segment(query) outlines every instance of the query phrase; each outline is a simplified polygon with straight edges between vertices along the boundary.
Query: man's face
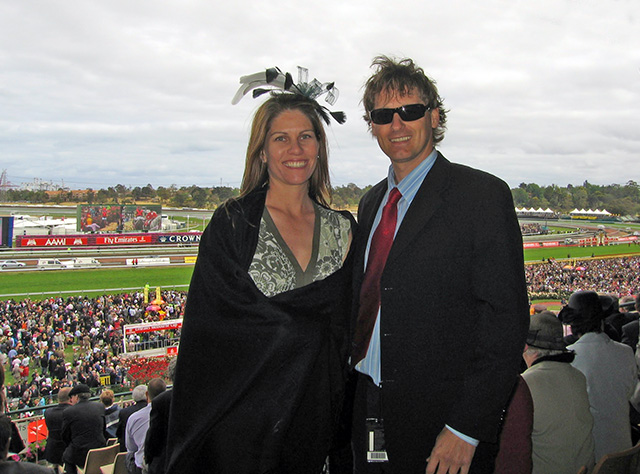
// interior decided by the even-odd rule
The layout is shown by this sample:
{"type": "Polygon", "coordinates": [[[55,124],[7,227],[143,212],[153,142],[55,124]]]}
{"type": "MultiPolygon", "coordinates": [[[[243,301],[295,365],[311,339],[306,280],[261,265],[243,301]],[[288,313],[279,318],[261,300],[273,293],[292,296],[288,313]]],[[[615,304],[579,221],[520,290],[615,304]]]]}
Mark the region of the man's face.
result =
{"type": "MultiPolygon", "coordinates": [[[[413,121],[403,121],[397,113],[393,115],[391,123],[381,125],[372,123],[372,133],[376,138],[381,149],[390,159],[399,180],[405,176],[427,157],[433,149],[433,135],[432,131],[438,124],[439,118],[438,109],[433,110],[427,110],[424,117],[413,121]]],[[[402,96],[395,91],[384,91],[379,94],[375,102],[374,109],[385,108],[395,108],[412,104],[424,104],[424,101],[414,89],[410,94],[402,96]]]]}

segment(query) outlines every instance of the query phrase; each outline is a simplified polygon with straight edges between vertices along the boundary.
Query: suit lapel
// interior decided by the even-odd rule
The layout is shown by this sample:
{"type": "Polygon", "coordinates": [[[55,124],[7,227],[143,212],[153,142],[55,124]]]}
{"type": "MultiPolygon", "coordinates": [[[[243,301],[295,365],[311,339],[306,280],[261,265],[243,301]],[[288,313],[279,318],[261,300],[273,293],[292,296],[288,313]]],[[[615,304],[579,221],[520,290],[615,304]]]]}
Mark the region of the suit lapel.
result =
{"type": "Polygon", "coordinates": [[[367,196],[366,202],[361,202],[358,215],[358,228],[357,251],[354,262],[354,267],[356,278],[354,281],[359,285],[361,277],[364,273],[364,259],[366,251],[367,243],[376,214],[387,188],[387,180],[385,179],[372,188],[367,196]]]}
{"type": "Polygon", "coordinates": [[[367,205],[362,207],[362,212],[359,218],[359,224],[367,238],[370,232],[376,215],[387,188],[387,179],[377,184],[371,191],[369,202],[367,205]]]}
{"type": "Polygon", "coordinates": [[[436,161],[421,185],[409,208],[395,237],[387,262],[388,263],[401,254],[406,247],[414,238],[429,222],[434,213],[442,203],[442,196],[444,191],[449,185],[450,162],[439,153],[436,161]]]}

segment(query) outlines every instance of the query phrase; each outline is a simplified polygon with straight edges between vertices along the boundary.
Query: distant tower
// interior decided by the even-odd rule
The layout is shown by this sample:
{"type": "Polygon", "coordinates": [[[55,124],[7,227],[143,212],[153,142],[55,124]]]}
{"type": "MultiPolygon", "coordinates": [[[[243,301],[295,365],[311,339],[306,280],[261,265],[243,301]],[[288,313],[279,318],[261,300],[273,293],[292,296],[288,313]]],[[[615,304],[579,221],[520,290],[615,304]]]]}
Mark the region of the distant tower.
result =
{"type": "Polygon", "coordinates": [[[11,184],[8,180],[7,176],[7,172],[4,168],[0,176],[0,201],[5,202],[6,202],[6,198],[7,192],[12,185],[11,184]]]}

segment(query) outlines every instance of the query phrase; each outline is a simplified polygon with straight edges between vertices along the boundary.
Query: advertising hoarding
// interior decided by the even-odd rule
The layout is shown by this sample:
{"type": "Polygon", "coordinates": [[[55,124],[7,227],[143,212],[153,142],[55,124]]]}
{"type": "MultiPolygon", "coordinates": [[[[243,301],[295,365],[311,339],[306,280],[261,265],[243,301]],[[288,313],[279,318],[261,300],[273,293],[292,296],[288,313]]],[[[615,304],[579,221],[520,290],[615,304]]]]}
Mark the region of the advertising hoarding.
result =
{"type": "Polygon", "coordinates": [[[135,205],[99,204],[89,205],[83,204],[78,206],[77,211],[77,230],[83,232],[150,232],[161,231],[162,227],[161,217],[162,211],[162,205],[135,205]]]}
{"type": "Polygon", "coordinates": [[[12,247],[13,235],[13,230],[14,216],[0,216],[0,247],[12,247]]]}

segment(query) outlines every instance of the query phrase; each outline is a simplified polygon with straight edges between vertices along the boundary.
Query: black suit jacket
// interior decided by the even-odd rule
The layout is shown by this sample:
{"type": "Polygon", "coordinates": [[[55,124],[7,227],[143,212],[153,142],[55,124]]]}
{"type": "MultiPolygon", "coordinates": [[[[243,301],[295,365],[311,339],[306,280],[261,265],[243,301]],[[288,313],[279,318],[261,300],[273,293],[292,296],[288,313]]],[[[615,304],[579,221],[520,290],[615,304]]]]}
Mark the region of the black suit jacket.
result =
{"type": "MultiPolygon", "coordinates": [[[[449,162],[440,153],[408,210],[396,235],[381,278],[381,318],[382,404],[387,450],[390,457],[401,461],[398,472],[412,472],[423,468],[438,434],[446,424],[467,435],[482,441],[496,442],[502,414],[517,377],[529,321],[521,235],[509,188],[504,182],[489,174],[449,162]]],[[[387,187],[386,178],[369,191],[362,199],[359,210],[359,233],[357,237],[354,284],[356,303],[363,274],[366,243],[377,211],[387,187]]]]}
{"type": "Polygon", "coordinates": [[[116,436],[118,440],[120,447],[120,452],[127,452],[125,435],[126,433],[126,424],[130,416],[137,411],[143,408],[147,405],[147,400],[139,401],[120,410],[119,415],[119,420],[116,432],[116,436]]]}
{"type": "Polygon", "coordinates": [[[63,411],[71,406],[69,403],[61,403],[51,408],[45,410],[44,416],[47,427],[48,433],[47,441],[44,454],[46,460],[52,464],[63,465],[63,453],[65,449],[65,444],[62,438],[63,411]]]}
{"type": "Polygon", "coordinates": [[[104,436],[105,426],[104,414],[105,410],[103,403],[85,400],[79,402],[63,411],[63,418],[62,437],[67,446],[64,452],[63,458],[66,463],[71,463],[77,466],[83,467],[85,462],[87,453],[91,449],[103,447],[107,444],[104,436]]]}
{"type": "Polygon", "coordinates": [[[630,346],[635,353],[639,338],[639,333],[640,323],[638,317],[639,316],[637,312],[630,312],[626,314],[634,318],[629,322],[628,322],[622,326],[621,334],[622,334],[621,342],[630,346]]]}
{"type": "Polygon", "coordinates": [[[148,474],[164,474],[165,470],[169,416],[173,390],[167,390],[154,398],[152,404],[150,415],[149,425],[145,441],[145,459],[148,465],[148,474]]]}
{"type": "Polygon", "coordinates": [[[605,332],[614,340],[621,343],[621,339],[623,331],[623,326],[627,324],[637,318],[637,314],[616,312],[612,314],[605,318],[605,332]],[[613,328],[613,332],[609,329],[613,328]]]}

